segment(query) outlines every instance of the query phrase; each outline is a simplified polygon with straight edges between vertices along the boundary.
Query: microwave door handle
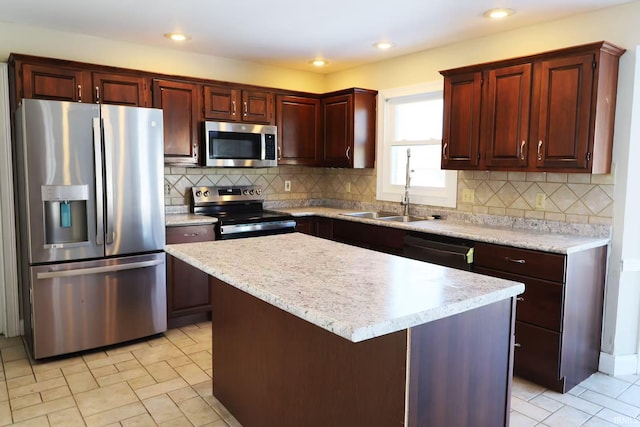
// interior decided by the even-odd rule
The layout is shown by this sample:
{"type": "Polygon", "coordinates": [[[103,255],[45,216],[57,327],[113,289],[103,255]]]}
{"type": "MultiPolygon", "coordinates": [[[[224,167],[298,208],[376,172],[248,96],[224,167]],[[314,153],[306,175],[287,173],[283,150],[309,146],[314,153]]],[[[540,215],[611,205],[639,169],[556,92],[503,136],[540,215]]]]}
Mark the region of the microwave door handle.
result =
{"type": "Polygon", "coordinates": [[[93,139],[94,147],[95,179],[95,199],[96,211],[96,245],[100,246],[104,244],[104,212],[103,175],[102,152],[102,125],[100,117],[93,117],[93,139]]]}
{"type": "Polygon", "coordinates": [[[106,208],[106,244],[112,244],[114,240],[113,205],[114,207],[113,199],[114,195],[113,186],[113,161],[112,157],[113,143],[110,129],[104,129],[103,133],[104,139],[105,176],[106,208]]]}

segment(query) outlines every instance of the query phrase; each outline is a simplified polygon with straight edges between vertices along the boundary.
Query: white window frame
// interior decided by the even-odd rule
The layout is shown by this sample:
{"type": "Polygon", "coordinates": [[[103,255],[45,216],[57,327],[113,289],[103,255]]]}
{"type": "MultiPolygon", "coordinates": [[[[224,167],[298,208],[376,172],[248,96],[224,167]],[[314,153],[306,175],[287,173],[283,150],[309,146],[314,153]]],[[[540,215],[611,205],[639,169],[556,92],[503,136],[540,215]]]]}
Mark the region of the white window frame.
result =
{"type": "MultiPolygon", "coordinates": [[[[438,81],[398,88],[379,90],[378,97],[377,140],[376,148],[377,170],[377,181],[376,196],[377,200],[385,201],[400,202],[404,194],[404,186],[391,184],[390,176],[391,166],[391,131],[390,126],[386,125],[390,116],[390,104],[388,100],[393,98],[413,96],[433,92],[443,91],[443,81],[438,81]]],[[[445,175],[445,188],[411,186],[410,193],[410,203],[435,206],[455,208],[457,200],[457,171],[446,170],[445,175]]],[[[417,144],[407,141],[403,145],[415,145],[417,144]]]]}

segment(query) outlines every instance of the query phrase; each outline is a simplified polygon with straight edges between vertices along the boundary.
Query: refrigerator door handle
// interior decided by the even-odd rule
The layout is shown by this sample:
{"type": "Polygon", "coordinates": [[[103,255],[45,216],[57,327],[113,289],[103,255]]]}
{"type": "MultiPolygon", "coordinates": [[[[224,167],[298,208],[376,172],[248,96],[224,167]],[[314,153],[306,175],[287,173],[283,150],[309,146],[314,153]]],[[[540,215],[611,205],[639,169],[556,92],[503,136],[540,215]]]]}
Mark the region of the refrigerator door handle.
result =
{"type": "Polygon", "coordinates": [[[123,264],[118,264],[110,266],[96,267],[60,271],[40,272],[36,274],[37,280],[45,279],[69,277],[85,275],[116,272],[119,271],[143,268],[156,266],[165,262],[161,259],[154,259],[156,260],[145,261],[123,264]]]}
{"type": "Polygon", "coordinates": [[[105,129],[103,134],[104,140],[105,174],[106,208],[106,244],[113,244],[115,236],[114,227],[114,203],[113,199],[114,195],[113,186],[113,162],[112,158],[113,148],[112,137],[110,133],[110,129],[105,129]]]}
{"type": "Polygon", "coordinates": [[[103,177],[102,172],[103,168],[102,161],[102,128],[101,119],[96,116],[93,120],[93,135],[94,151],[95,173],[96,212],[96,245],[100,246],[104,244],[104,212],[103,177]]]}

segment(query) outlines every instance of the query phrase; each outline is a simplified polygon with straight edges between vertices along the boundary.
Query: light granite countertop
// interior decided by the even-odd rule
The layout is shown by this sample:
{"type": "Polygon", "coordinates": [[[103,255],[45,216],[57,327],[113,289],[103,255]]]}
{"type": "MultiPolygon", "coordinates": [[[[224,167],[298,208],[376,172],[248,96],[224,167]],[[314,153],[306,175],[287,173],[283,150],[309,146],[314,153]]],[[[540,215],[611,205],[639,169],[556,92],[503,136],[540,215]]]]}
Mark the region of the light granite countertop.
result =
{"type": "Polygon", "coordinates": [[[523,284],[377,252],[298,233],[240,239],[167,245],[166,252],[243,291],[296,316],[354,342],[361,341],[405,329],[503,300],[524,292],[523,284]]]}
{"type": "Polygon", "coordinates": [[[189,213],[177,213],[173,214],[165,214],[165,226],[183,226],[192,225],[211,224],[219,222],[217,218],[201,215],[197,215],[189,213]]]}
{"type": "Polygon", "coordinates": [[[350,210],[320,207],[305,207],[303,208],[281,208],[277,211],[289,213],[295,216],[320,216],[397,228],[413,231],[435,234],[481,242],[503,245],[554,253],[567,254],[609,244],[609,239],[553,233],[468,223],[449,220],[429,220],[405,223],[350,217],[343,214],[355,211],[350,210]]]}

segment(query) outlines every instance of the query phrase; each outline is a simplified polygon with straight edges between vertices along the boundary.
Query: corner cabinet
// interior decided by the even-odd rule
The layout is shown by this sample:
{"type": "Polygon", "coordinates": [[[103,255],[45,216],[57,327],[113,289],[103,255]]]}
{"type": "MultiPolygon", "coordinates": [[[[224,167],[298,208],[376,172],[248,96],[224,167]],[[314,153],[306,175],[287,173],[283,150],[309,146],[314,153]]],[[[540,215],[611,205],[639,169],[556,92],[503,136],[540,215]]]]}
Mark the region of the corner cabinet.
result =
{"type": "Polygon", "coordinates": [[[348,90],[326,94],[322,99],[322,109],[323,123],[322,128],[324,137],[323,166],[330,167],[357,168],[373,168],[375,163],[376,103],[377,91],[366,90],[357,88],[348,90]]]}
{"type": "Polygon", "coordinates": [[[199,85],[188,82],[158,79],[153,79],[153,108],[163,108],[164,144],[165,163],[189,166],[194,166],[198,164],[200,119],[199,112],[199,85]]]}
{"type": "Polygon", "coordinates": [[[619,57],[626,51],[603,41],[544,53],[536,55],[442,71],[444,78],[444,112],[443,147],[441,163],[443,169],[504,170],[539,172],[610,173],[619,57]]]}
{"type": "MultiPolygon", "coordinates": [[[[211,296],[208,274],[170,255],[167,255],[167,315],[169,327],[177,327],[197,321],[211,320],[211,296]]],[[[215,240],[214,224],[200,225],[170,226],[166,228],[166,244],[190,243],[215,240]]]]}
{"type": "Polygon", "coordinates": [[[289,165],[320,166],[322,161],[322,145],[320,128],[321,124],[321,115],[320,100],[316,98],[297,96],[278,95],[276,99],[276,107],[278,138],[278,164],[289,165]]]}
{"type": "Polygon", "coordinates": [[[557,254],[483,243],[476,243],[474,272],[525,283],[525,292],[517,300],[515,339],[514,374],[558,392],[565,393],[598,370],[602,324],[606,258],[607,247],[603,246],[565,254],[557,254]]]}

